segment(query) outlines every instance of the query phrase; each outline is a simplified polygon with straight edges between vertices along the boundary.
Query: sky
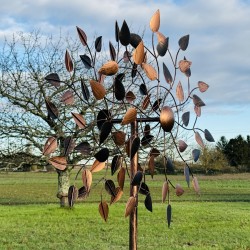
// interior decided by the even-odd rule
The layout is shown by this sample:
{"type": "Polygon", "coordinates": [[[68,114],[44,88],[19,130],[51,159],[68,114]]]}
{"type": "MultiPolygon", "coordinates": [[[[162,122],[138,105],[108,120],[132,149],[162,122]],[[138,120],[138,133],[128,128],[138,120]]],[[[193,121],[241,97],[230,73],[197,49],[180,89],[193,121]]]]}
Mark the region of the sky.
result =
{"type": "Polygon", "coordinates": [[[203,81],[210,85],[208,92],[199,95],[206,104],[202,110],[202,114],[197,124],[200,128],[209,130],[217,142],[223,134],[228,139],[233,138],[240,134],[245,137],[250,134],[250,14],[250,0],[163,0],[148,1],[144,0],[72,0],[68,1],[62,0],[13,0],[9,1],[0,0],[0,42],[18,32],[28,33],[39,29],[43,35],[58,35],[59,33],[76,37],[76,26],[81,27],[90,38],[102,35],[107,48],[108,41],[114,41],[114,25],[117,20],[121,27],[123,20],[138,33],[145,31],[145,38],[150,35],[149,22],[152,16],[159,8],[161,17],[160,32],[170,39],[169,45],[171,50],[178,50],[178,39],[184,35],[189,34],[190,40],[188,48],[184,55],[192,62],[192,70],[191,83],[195,85],[199,81],[203,81]]]}

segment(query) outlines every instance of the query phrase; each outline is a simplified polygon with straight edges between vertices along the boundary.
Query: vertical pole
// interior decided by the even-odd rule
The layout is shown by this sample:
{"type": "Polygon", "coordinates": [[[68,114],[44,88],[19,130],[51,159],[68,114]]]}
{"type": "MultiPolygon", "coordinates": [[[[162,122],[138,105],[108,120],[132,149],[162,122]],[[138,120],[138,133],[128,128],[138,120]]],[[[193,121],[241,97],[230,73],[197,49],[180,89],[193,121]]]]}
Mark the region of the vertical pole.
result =
{"type": "MultiPolygon", "coordinates": [[[[137,197],[137,186],[132,186],[130,183],[130,195],[136,197],[137,203],[133,211],[130,215],[129,237],[129,249],[132,250],[137,250],[137,206],[138,202],[137,197]]],[[[132,160],[131,158],[130,169],[130,182],[131,183],[134,176],[137,171],[138,163],[138,153],[136,153],[132,160]]],[[[132,143],[132,139],[133,139],[138,136],[138,130],[137,121],[131,123],[131,141],[130,146],[132,143]]]]}

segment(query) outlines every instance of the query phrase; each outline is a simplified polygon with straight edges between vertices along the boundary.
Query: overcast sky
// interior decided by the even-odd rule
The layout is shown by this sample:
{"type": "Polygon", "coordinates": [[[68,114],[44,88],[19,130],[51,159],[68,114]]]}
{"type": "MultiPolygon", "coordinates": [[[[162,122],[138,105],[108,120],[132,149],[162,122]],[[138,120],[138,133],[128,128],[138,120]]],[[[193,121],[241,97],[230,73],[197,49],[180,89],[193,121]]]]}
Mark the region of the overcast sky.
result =
{"type": "Polygon", "coordinates": [[[245,136],[250,134],[250,27],[250,0],[171,0],[159,0],[151,1],[141,0],[137,1],[133,0],[69,0],[9,0],[0,0],[0,40],[4,39],[19,31],[28,32],[39,29],[42,34],[59,34],[60,30],[64,34],[70,34],[76,37],[76,31],[75,26],[79,26],[91,37],[102,35],[107,48],[108,40],[114,41],[114,24],[116,19],[121,26],[124,19],[135,32],[145,32],[150,35],[149,22],[151,17],[157,9],[160,9],[161,17],[161,33],[170,38],[170,49],[174,51],[178,46],[178,40],[182,35],[190,34],[190,43],[185,55],[192,63],[192,72],[191,81],[194,85],[200,80],[211,85],[208,91],[200,96],[207,106],[202,109],[202,115],[198,124],[203,129],[207,127],[217,141],[223,134],[229,139],[241,134],[245,136]]]}

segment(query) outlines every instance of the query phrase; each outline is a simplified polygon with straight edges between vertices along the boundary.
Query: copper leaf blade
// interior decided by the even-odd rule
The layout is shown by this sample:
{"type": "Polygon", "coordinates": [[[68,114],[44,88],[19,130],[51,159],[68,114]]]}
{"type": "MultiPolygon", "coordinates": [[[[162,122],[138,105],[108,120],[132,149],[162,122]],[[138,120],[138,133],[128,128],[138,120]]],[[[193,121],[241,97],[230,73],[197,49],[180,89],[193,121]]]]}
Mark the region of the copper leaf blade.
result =
{"type": "Polygon", "coordinates": [[[107,202],[105,201],[101,201],[99,204],[99,212],[101,216],[104,220],[106,223],[107,221],[109,212],[109,208],[107,202]]]}

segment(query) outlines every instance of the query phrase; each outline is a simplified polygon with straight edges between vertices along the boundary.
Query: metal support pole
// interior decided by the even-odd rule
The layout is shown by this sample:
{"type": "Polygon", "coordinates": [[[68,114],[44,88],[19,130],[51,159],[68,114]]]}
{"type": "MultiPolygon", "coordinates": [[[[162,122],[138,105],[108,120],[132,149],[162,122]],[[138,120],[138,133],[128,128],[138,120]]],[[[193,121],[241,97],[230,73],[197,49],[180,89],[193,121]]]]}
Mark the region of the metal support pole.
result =
{"type": "MultiPolygon", "coordinates": [[[[138,187],[136,186],[132,186],[130,183],[130,195],[136,197],[136,205],[133,211],[130,215],[129,237],[129,249],[132,250],[136,250],[137,248],[137,210],[138,200],[137,191],[138,187]]],[[[134,176],[137,171],[138,165],[138,153],[136,153],[132,160],[131,158],[130,169],[130,182],[131,183],[134,176]]],[[[130,146],[132,143],[132,139],[133,139],[138,136],[138,130],[137,121],[131,123],[131,141],[130,146]]]]}

